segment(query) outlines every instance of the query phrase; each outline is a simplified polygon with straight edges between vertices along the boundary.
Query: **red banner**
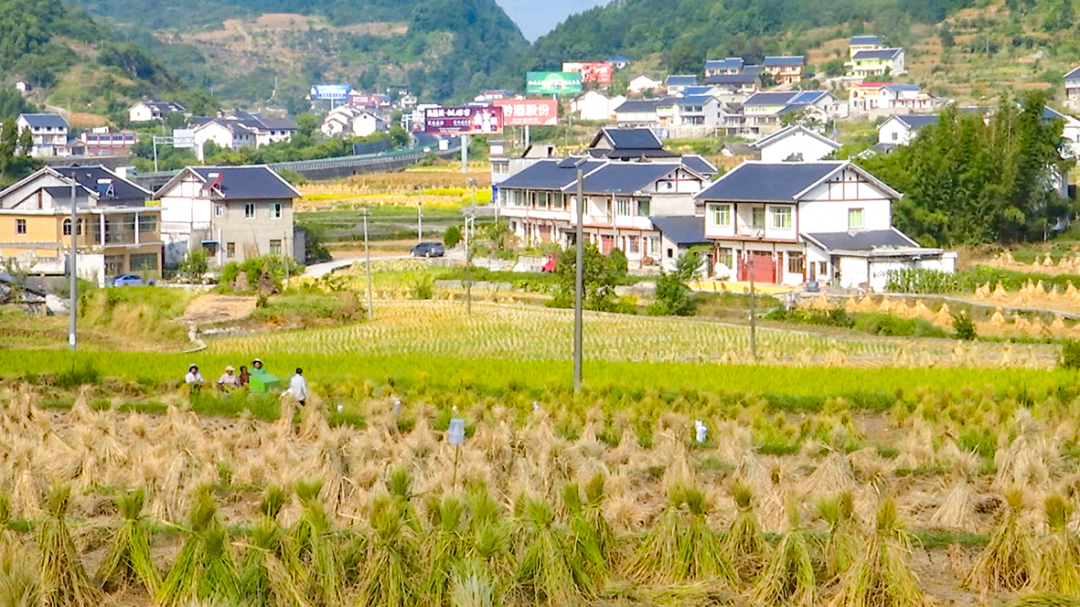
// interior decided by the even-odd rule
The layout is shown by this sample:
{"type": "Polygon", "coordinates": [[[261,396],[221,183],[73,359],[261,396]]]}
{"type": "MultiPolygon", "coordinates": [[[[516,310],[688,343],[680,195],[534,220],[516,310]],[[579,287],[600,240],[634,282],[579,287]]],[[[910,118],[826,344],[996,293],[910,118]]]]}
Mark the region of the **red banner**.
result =
{"type": "Polygon", "coordinates": [[[567,62],[562,65],[562,72],[576,72],[582,74],[582,82],[587,83],[592,82],[602,84],[610,84],[612,77],[612,64],[605,62],[567,62]]]}
{"type": "Polygon", "coordinates": [[[433,134],[456,134],[460,135],[479,134],[493,134],[502,133],[503,127],[503,110],[498,107],[479,107],[467,106],[465,107],[449,107],[429,108],[424,111],[424,131],[433,134]]]}
{"type": "Polygon", "coordinates": [[[501,108],[505,126],[551,126],[557,124],[558,112],[558,105],[556,101],[551,99],[502,99],[493,102],[496,108],[501,108]]]}

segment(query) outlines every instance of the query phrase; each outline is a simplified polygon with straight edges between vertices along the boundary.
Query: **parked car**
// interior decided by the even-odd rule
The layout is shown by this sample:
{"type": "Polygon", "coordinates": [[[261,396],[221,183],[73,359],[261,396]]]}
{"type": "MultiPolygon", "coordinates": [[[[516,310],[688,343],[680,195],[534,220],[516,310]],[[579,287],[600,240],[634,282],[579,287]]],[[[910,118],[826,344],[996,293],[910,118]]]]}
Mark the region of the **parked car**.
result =
{"type": "Polygon", "coordinates": [[[445,251],[443,244],[438,242],[421,242],[413,247],[411,250],[411,254],[415,257],[444,257],[445,251]]]}
{"type": "Polygon", "coordinates": [[[112,280],[112,286],[116,287],[133,286],[153,286],[156,282],[152,279],[144,280],[140,275],[134,274],[129,274],[125,275],[121,275],[112,280]]]}

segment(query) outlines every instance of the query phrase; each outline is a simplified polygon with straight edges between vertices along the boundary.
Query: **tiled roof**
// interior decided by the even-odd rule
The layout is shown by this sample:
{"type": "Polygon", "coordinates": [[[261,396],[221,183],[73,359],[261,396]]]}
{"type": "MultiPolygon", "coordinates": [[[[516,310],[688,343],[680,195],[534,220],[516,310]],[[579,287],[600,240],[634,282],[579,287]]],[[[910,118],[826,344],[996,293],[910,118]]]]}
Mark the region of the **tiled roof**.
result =
{"type": "Polygon", "coordinates": [[[894,229],[887,230],[876,230],[853,232],[825,233],[817,233],[807,234],[808,238],[829,250],[864,251],[879,248],[912,247],[920,246],[901,232],[894,229]]]}
{"type": "Polygon", "coordinates": [[[720,60],[706,60],[704,67],[707,69],[718,69],[722,70],[733,69],[742,69],[745,61],[740,57],[731,57],[720,60]]]}
{"type": "Polygon", "coordinates": [[[805,65],[805,56],[767,56],[764,59],[762,64],[767,67],[794,66],[798,66],[805,65]]]}
{"type": "MultiPolygon", "coordinates": [[[[498,188],[559,190],[575,182],[577,168],[573,165],[578,159],[572,158],[564,160],[545,160],[537,162],[510,177],[499,184],[498,188]]],[[[586,174],[604,165],[604,161],[589,160],[581,167],[586,174]]]]}
{"type": "MultiPolygon", "coordinates": [[[[214,167],[198,166],[185,169],[199,177],[203,182],[208,184],[216,180],[220,183],[219,189],[225,200],[288,199],[300,198],[301,194],[267,166],[248,166],[214,167]],[[217,177],[210,176],[217,173],[217,177]]],[[[162,188],[158,194],[165,192],[166,188],[162,188]]]]}
{"type": "Polygon", "coordinates": [[[689,86],[698,85],[697,76],[693,75],[669,75],[665,80],[665,84],[671,86],[689,86]]]}
{"type": "Polygon", "coordinates": [[[20,118],[24,119],[32,128],[68,128],[69,126],[66,120],[60,114],[21,114],[20,118]]]}
{"type": "Polygon", "coordinates": [[[856,52],[852,59],[856,61],[862,60],[883,59],[892,59],[904,51],[900,48],[890,48],[886,49],[864,50],[856,52]]]}
{"type": "Polygon", "coordinates": [[[846,163],[839,161],[832,162],[810,162],[774,163],[746,162],[726,174],[694,197],[701,200],[761,202],[794,202],[796,195],[843,167],[846,163]]]}
{"type": "Polygon", "coordinates": [[[711,242],[704,237],[704,217],[694,216],[655,216],[649,218],[653,225],[669,240],[678,245],[685,245],[706,244],[711,242]]]}

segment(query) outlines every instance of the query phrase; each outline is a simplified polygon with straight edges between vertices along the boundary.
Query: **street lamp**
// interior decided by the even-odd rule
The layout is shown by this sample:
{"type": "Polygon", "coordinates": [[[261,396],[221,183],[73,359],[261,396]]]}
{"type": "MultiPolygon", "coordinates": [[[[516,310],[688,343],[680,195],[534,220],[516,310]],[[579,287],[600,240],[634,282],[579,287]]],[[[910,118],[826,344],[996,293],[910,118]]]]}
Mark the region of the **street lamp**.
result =
{"type": "Polygon", "coordinates": [[[575,392],[580,392],[582,381],[582,330],[583,308],[583,262],[584,246],[583,228],[585,204],[583,187],[584,167],[589,158],[585,156],[575,162],[577,182],[577,208],[576,243],[575,292],[574,325],[574,382],[575,392]]]}

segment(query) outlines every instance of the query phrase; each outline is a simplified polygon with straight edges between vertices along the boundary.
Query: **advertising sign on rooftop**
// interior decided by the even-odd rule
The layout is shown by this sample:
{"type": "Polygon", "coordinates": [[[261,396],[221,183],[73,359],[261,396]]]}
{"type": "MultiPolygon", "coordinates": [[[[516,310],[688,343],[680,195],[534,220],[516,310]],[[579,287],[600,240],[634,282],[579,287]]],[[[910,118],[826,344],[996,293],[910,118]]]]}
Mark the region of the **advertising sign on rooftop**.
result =
{"type": "Polygon", "coordinates": [[[502,109],[504,126],[552,126],[557,124],[558,112],[558,103],[551,99],[503,99],[494,101],[494,106],[502,109]]]}
{"type": "Polygon", "coordinates": [[[578,73],[556,72],[527,72],[526,90],[527,94],[543,95],[564,94],[576,94],[583,91],[582,74],[578,73]]]}
{"type": "Polygon", "coordinates": [[[501,133],[503,129],[503,110],[499,107],[464,106],[466,107],[445,107],[429,108],[424,111],[424,132],[431,134],[463,135],[482,134],[494,134],[501,133]]]}

